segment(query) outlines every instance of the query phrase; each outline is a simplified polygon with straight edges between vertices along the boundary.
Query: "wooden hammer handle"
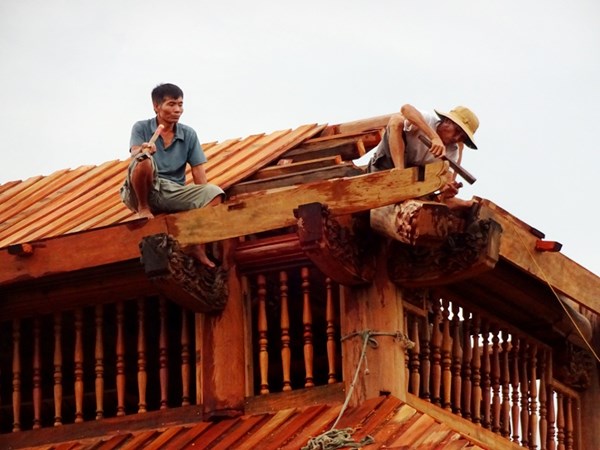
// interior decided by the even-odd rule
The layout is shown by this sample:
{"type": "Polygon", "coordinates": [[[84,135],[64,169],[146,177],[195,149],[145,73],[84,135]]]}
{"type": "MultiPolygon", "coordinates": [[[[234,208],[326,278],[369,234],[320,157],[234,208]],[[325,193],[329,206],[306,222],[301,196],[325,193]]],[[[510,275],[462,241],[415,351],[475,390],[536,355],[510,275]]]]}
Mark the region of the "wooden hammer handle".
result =
{"type": "Polygon", "coordinates": [[[160,135],[163,129],[164,129],[164,125],[160,124],[159,123],[156,130],[151,138],[148,143],[150,144],[154,144],[160,135]]]}
{"type": "MultiPolygon", "coordinates": [[[[473,175],[457,163],[453,161],[444,155],[441,158],[442,160],[447,161],[454,171],[458,174],[466,181],[470,184],[475,183],[476,179],[473,175]]],[[[431,148],[432,142],[427,137],[423,135],[419,135],[418,138],[422,142],[428,147],[431,148]]]]}

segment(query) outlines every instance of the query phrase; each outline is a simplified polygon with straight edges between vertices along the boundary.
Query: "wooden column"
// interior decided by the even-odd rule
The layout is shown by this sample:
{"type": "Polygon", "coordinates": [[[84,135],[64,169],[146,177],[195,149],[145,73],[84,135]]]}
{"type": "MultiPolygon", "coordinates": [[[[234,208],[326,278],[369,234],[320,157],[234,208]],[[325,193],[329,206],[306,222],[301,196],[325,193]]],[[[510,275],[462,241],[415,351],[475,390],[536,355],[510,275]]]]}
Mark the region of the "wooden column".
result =
{"type": "Polygon", "coordinates": [[[227,278],[228,298],[224,310],[218,314],[205,314],[204,319],[202,344],[203,352],[202,382],[203,400],[203,411],[207,417],[226,416],[235,416],[243,413],[245,389],[245,367],[243,297],[241,282],[234,264],[233,255],[235,240],[223,241],[223,253],[224,267],[227,271],[227,278]]]}
{"type": "MultiPolygon", "coordinates": [[[[405,333],[401,290],[389,280],[387,268],[387,251],[380,249],[377,259],[377,271],[372,284],[366,286],[342,288],[340,312],[341,332],[342,337],[367,330],[393,333],[399,331],[405,333]]],[[[400,341],[390,336],[373,336],[379,343],[378,348],[367,347],[369,375],[365,375],[364,361],[361,368],[350,404],[356,405],[367,399],[379,396],[383,392],[387,392],[403,400],[406,399],[405,347],[400,341]]],[[[360,359],[363,343],[359,335],[342,340],[343,377],[348,391],[360,359]]]]}

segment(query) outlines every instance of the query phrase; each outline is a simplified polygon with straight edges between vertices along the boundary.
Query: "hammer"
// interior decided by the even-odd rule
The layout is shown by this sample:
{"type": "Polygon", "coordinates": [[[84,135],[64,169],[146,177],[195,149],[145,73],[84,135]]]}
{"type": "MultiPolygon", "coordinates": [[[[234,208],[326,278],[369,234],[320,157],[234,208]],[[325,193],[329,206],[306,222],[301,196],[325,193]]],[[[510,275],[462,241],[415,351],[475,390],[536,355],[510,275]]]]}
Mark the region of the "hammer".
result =
{"type": "MultiPolygon", "coordinates": [[[[458,174],[466,181],[470,184],[475,183],[476,179],[473,175],[457,163],[448,158],[445,155],[441,157],[442,160],[447,161],[454,171],[458,174]]],[[[419,135],[418,137],[427,147],[431,147],[432,143],[427,137],[423,135],[419,135]]]]}

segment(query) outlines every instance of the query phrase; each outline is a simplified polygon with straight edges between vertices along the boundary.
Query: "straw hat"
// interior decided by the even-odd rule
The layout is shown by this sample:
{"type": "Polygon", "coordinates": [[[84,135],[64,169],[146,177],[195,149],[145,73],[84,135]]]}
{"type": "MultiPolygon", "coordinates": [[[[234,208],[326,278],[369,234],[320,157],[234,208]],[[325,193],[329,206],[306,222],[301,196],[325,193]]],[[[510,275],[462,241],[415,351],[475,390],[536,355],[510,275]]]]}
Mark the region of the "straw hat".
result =
{"type": "Polygon", "coordinates": [[[464,144],[473,149],[478,149],[474,142],[474,134],[479,126],[479,121],[476,115],[469,109],[463,106],[458,106],[447,113],[441,112],[434,110],[438,116],[448,118],[460,127],[466,134],[468,137],[464,144]]]}

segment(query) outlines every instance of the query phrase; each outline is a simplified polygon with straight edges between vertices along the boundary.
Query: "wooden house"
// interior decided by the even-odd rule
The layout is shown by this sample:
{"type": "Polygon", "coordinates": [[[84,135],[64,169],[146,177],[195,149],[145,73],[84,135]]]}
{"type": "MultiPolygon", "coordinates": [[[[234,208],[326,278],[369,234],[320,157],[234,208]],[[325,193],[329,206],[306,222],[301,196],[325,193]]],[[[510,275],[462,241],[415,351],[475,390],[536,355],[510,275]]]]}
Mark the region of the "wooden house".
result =
{"type": "Polygon", "coordinates": [[[474,207],[458,215],[431,197],[449,175],[448,163],[368,174],[351,162],[379,143],[388,115],[336,125],[313,125],[204,145],[209,180],[225,189],[229,198],[220,206],[141,220],[124,208],[117,194],[129,161],[113,161],[0,185],[0,449],[132,449],[151,448],[262,449],[337,448],[355,442],[367,449],[514,449],[600,449],[600,382],[598,374],[600,278],[560,253],[560,245],[489,200],[478,197],[474,207]],[[219,268],[200,267],[184,253],[186,245],[205,242],[219,268]]]}

